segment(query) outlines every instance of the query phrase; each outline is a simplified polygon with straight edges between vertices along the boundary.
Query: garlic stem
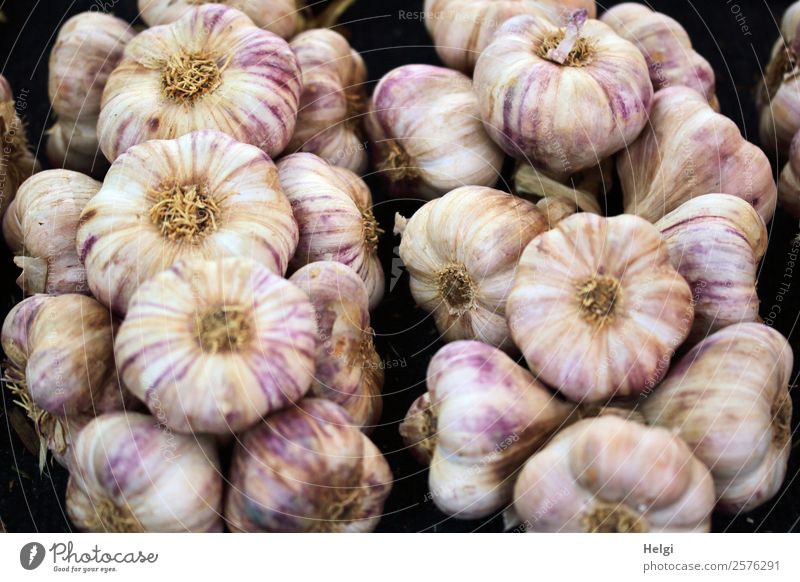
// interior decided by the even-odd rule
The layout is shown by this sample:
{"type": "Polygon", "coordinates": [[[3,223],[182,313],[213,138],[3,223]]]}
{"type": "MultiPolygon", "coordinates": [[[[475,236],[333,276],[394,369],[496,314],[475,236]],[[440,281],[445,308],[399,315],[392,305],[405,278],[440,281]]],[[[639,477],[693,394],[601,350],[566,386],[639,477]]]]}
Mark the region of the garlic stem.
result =
{"type": "Polygon", "coordinates": [[[564,37],[556,48],[550,49],[546,55],[547,59],[562,65],[567,61],[580,39],[580,31],[588,17],[588,13],[586,9],[580,9],[571,13],[568,19],[564,37]]]}
{"type": "Polygon", "coordinates": [[[600,204],[593,195],[583,190],[565,185],[553,179],[538,171],[532,166],[528,164],[522,164],[514,175],[515,193],[520,196],[536,202],[542,199],[552,198],[563,199],[575,204],[580,210],[597,214],[602,214],[600,204]]]}

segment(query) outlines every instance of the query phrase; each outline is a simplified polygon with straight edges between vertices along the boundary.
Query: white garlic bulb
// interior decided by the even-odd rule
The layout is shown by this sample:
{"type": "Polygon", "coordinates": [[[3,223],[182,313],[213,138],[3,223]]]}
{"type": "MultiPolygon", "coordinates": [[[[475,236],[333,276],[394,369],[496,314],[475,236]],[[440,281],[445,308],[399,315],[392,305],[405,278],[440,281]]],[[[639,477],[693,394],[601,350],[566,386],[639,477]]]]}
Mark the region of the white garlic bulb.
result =
{"type": "Polygon", "coordinates": [[[759,323],[740,323],[726,328],[708,337],[689,352],[671,369],[666,379],[654,392],[641,402],[640,409],[649,422],[672,429],[688,443],[696,456],[708,466],[714,478],[719,509],[733,513],[752,510],[772,498],[778,491],[785,477],[791,446],[791,430],[792,402],[788,392],[793,366],[793,354],[788,342],[777,331],[759,323]]]}
{"type": "Polygon", "coordinates": [[[29,177],[41,169],[40,164],[30,150],[24,124],[17,111],[11,87],[6,78],[0,75],[0,142],[3,146],[0,158],[0,218],[5,213],[6,209],[15,196],[20,185],[29,177]]]}
{"type": "Polygon", "coordinates": [[[155,418],[137,413],[115,413],[100,416],[81,431],[75,444],[75,460],[68,483],[66,501],[69,518],[83,532],[218,532],[222,530],[221,516],[223,485],[217,450],[210,437],[172,434],[159,425],[155,418]]]}
{"type": "Polygon", "coordinates": [[[125,314],[130,296],[141,283],[182,258],[221,258],[227,256],[246,256],[262,263],[277,274],[284,274],[297,245],[298,233],[289,202],[283,194],[273,162],[259,148],[238,142],[217,131],[200,131],[172,140],[155,140],[133,147],[113,163],[98,194],[91,199],[82,213],[77,238],[78,252],[86,268],[89,287],[95,297],[121,316],[125,314]]]}
{"type": "Polygon", "coordinates": [[[768,239],[766,225],[753,207],[743,199],[725,194],[709,194],[690,199],[655,224],[660,231],[668,248],[672,264],[692,288],[695,317],[689,340],[699,341],[711,333],[733,324],[748,321],[759,321],[759,300],[756,288],[759,264],[766,250],[768,239]]]}
{"type": "Polygon", "coordinates": [[[284,407],[303,397],[308,390],[314,377],[317,340],[314,309],[307,296],[298,288],[258,263],[242,257],[231,257],[216,261],[184,261],[157,275],[142,285],[132,297],[128,313],[116,336],[114,348],[121,377],[132,393],[145,402],[152,414],[174,431],[222,434],[241,431],[253,425],[264,415],[284,407]]]}
{"type": "Polygon", "coordinates": [[[646,5],[633,2],[623,2],[607,10],[601,17],[601,21],[610,26],[621,36],[633,42],[639,49],[647,61],[650,73],[650,77],[656,91],[666,87],[679,85],[691,88],[701,93],[715,109],[719,111],[719,106],[715,93],[715,75],[712,66],[699,54],[693,48],[688,34],[681,24],[669,16],[655,11],[646,5]]]}
{"type": "Polygon", "coordinates": [[[249,18],[239,11],[217,4],[193,7],[176,22],[151,28],[139,34],[127,45],[123,59],[109,77],[103,95],[98,131],[101,149],[112,162],[132,146],[153,139],[172,139],[200,129],[215,129],[229,134],[239,141],[256,145],[273,157],[281,153],[289,141],[294,130],[301,87],[301,76],[297,61],[286,41],[271,33],[257,28],[249,18]]]}
{"type": "Polygon", "coordinates": [[[102,95],[109,76],[122,58],[125,46],[135,35],[127,22],[108,14],[91,11],[72,16],[60,29],[54,46],[50,54],[48,90],[52,108],[59,120],[50,129],[47,144],[47,155],[51,165],[99,176],[108,168],[108,162],[100,152],[96,126],[100,112],[102,95]]]}
{"type": "Polygon", "coordinates": [[[71,457],[70,445],[80,428],[98,413],[127,408],[133,404],[133,399],[118,381],[113,354],[113,337],[118,325],[106,308],[85,295],[67,294],[56,296],[40,294],[27,298],[13,307],[4,321],[2,329],[2,348],[9,360],[5,370],[5,381],[32,422],[41,442],[40,467],[44,466],[48,448],[60,463],[69,466],[71,457]]]}
{"type": "Polygon", "coordinates": [[[613,416],[582,420],[559,433],[550,443],[527,462],[520,473],[514,488],[514,510],[527,531],[540,532],[639,533],[650,532],[706,532],[710,530],[710,515],[714,505],[714,488],[708,469],[693,455],[689,447],[669,431],[645,426],[613,416]]]}
{"type": "Polygon", "coordinates": [[[359,53],[352,49],[345,38],[337,32],[326,29],[314,29],[299,34],[289,43],[296,56],[302,71],[303,88],[295,131],[287,148],[290,151],[301,151],[316,154],[334,165],[346,168],[361,175],[367,170],[368,156],[361,129],[362,120],[366,106],[365,84],[367,79],[366,67],[359,53]]]}
{"type": "Polygon", "coordinates": [[[80,214],[87,203],[100,190],[101,184],[85,175],[67,170],[47,170],[34,175],[23,183],[3,218],[3,233],[7,244],[15,256],[14,263],[23,270],[16,282],[26,295],[41,293],[57,294],[64,293],[88,293],[85,270],[76,249],[76,238],[80,214]]]}
{"type": "Polygon", "coordinates": [[[316,372],[311,391],[317,396],[327,398],[338,404],[348,412],[356,425],[368,433],[375,427],[381,415],[382,405],[381,391],[384,379],[382,363],[373,343],[374,332],[370,324],[368,295],[365,284],[352,269],[341,263],[328,261],[306,264],[288,279],[308,295],[316,311],[317,332],[319,337],[316,354],[316,372]]]}
{"type": "Polygon", "coordinates": [[[503,152],[489,138],[480,121],[478,100],[469,77],[456,71],[428,65],[407,65],[392,70],[381,79],[373,94],[366,119],[366,129],[373,146],[377,169],[389,180],[392,193],[398,196],[416,195],[431,199],[463,185],[493,186],[499,178],[504,160],[503,152]]]}
{"type": "Polygon", "coordinates": [[[614,396],[622,398],[636,395],[656,385],[666,373],[673,354],[688,336],[694,317],[690,286],[670,264],[670,257],[658,229],[641,218],[625,215],[607,219],[590,213],[581,213],[566,218],[553,229],[534,238],[522,255],[506,308],[512,337],[537,377],[575,401],[604,401],[614,396]]]}
{"type": "Polygon", "coordinates": [[[295,0],[138,0],[138,8],[141,16],[147,25],[154,26],[172,23],[179,19],[196,6],[211,3],[222,4],[241,11],[253,20],[256,25],[285,39],[289,39],[295,34],[301,19],[301,12],[302,6],[295,0]]]}
{"type": "Polygon", "coordinates": [[[429,477],[430,493],[438,508],[448,514],[464,519],[484,518],[511,501],[515,474],[524,461],[543,444],[552,433],[567,423],[573,411],[572,407],[556,398],[526,370],[518,365],[502,351],[477,341],[460,341],[446,345],[432,359],[427,372],[427,383],[430,411],[420,410],[417,416],[408,415],[401,428],[408,446],[432,452],[429,477]]]}
{"type": "Polygon", "coordinates": [[[506,301],[512,287],[520,256],[530,241],[549,227],[545,216],[533,203],[500,191],[478,186],[465,186],[427,203],[408,220],[398,215],[395,228],[402,236],[399,255],[410,275],[410,288],[416,302],[425,311],[432,313],[439,332],[445,340],[474,339],[505,349],[514,349],[506,321],[506,301]]]}
{"type": "Polygon", "coordinates": [[[751,202],[766,223],[771,220],[776,206],[776,187],[770,163],[763,151],[745,140],[734,122],[713,110],[704,96],[686,87],[675,86],[658,91],[655,97],[649,123],[637,140],[617,157],[617,168],[622,187],[626,213],[636,214],[654,223],[692,197],[718,192],[737,196],[751,202]]]}
{"type": "Polygon", "coordinates": [[[351,171],[336,167],[313,154],[301,153],[288,156],[278,162],[278,173],[281,185],[292,206],[293,213],[299,228],[299,244],[290,265],[295,269],[312,262],[331,260],[340,262],[352,268],[365,282],[369,295],[370,308],[375,309],[383,297],[385,285],[383,271],[377,252],[379,238],[383,231],[377,223],[372,210],[372,195],[364,181],[351,171]]]}
{"type": "Polygon", "coordinates": [[[328,400],[309,398],[301,401],[294,407],[272,415],[242,436],[235,450],[225,508],[225,518],[231,530],[254,532],[368,532],[374,530],[381,516],[384,502],[391,489],[392,474],[386,461],[376,446],[352,424],[352,420],[342,408],[328,400]]]}
{"type": "Polygon", "coordinates": [[[645,59],[635,45],[617,35],[610,27],[597,20],[587,20],[586,10],[572,12],[565,28],[544,19],[526,15],[514,17],[503,24],[480,56],[475,67],[474,83],[485,128],[494,141],[508,154],[557,175],[569,175],[592,167],[633,142],[645,126],[653,97],[653,89],[645,59]]]}

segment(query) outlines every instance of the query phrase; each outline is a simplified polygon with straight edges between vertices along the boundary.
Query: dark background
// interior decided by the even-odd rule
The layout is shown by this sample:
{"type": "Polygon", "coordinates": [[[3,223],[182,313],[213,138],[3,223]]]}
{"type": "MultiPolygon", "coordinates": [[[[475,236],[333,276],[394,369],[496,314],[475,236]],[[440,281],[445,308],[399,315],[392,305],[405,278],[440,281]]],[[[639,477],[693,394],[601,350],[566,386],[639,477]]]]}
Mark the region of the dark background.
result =
{"type": "MultiPolygon", "coordinates": [[[[441,346],[433,322],[415,307],[408,291],[407,275],[402,276],[372,319],[383,359],[396,365],[387,372],[383,424],[372,436],[391,464],[396,482],[378,531],[404,532],[427,531],[502,531],[499,517],[476,522],[459,521],[441,514],[427,498],[427,474],[403,449],[396,427],[412,401],[424,391],[424,374],[430,357],[441,346]]],[[[697,50],[713,64],[717,77],[717,90],[723,113],[732,118],[750,141],[758,143],[754,90],[762,75],[783,12],[791,0],[657,0],[648,5],[677,19],[688,31],[697,50]]],[[[58,29],[67,18],[92,6],[93,0],[0,0],[7,21],[0,25],[0,72],[10,80],[16,95],[26,90],[26,121],[32,146],[43,153],[46,129],[51,123],[47,91],[47,59],[58,29]]],[[[21,420],[4,389],[0,414],[0,520],[9,532],[63,532],[71,529],[64,510],[65,470],[50,465],[40,477],[36,457],[28,451],[15,430],[21,420]]],[[[422,0],[361,0],[342,17],[343,31],[365,58],[373,83],[396,66],[413,63],[439,63],[422,21],[401,18],[400,12],[422,11],[422,0]]],[[[766,531],[783,532],[800,530],[800,451],[794,450],[784,487],[772,502],[748,514],[714,517],[714,530],[742,532],[766,531]]],[[[780,210],[770,227],[771,244],[758,283],[764,316],[774,304],[792,239],[798,233],[798,223],[780,210]]],[[[796,328],[800,306],[800,283],[794,282],[773,325],[789,338],[797,355],[800,334],[796,328]]],[[[0,318],[21,297],[14,283],[17,273],[3,244],[0,248],[0,318]]],[[[376,216],[387,231],[391,230],[396,210],[408,216],[419,204],[387,200],[376,177],[368,176],[377,204],[376,216]]],[[[137,14],[135,0],[104,0],[118,16],[135,23],[137,14]]],[[[398,242],[387,233],[380,244],[383,261],[389,277],[398,242]]],[[[800,409],[800,401],[794,393],[795,410],[800,409]]],[[[792,428],[796,433],[798,415],[796,411],[792,428]]],[[[609,1],[598,4],[608,7],[620,2],[609,1]]]]}

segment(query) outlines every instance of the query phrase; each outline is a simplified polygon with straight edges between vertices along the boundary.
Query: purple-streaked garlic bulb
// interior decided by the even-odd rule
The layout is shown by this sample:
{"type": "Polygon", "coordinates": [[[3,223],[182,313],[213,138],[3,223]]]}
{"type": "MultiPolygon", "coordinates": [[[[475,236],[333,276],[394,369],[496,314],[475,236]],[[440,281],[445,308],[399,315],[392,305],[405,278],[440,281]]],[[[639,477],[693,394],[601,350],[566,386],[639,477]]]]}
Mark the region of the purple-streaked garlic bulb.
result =
{"type": "Polygon", "coordinates": [[[506,309],[512,337],[537,377],[576,402],[601,402],[610,398],[635,396],[656,385],[665,375],[674,352],[688,336],[694,319],[691,288],[670,263],[668,249],[656,227],[641,218],[625,215],[607,219],[593,214],[581,213],[566,218],[553,229],[534,238],[522,255],[506,309]]]}
{"type": "Polygon", "coordinates": [[[67,488],[66,502],[69,519],[80,531],[104,533],[166,532],[222,532],[222,510],[223,480],[215,442],[208,436],[174,434],[159,425],[158,419],[138,413],[114,413],[99,416],[82,430],[75,443],[75,458],[67,488]]]}
{"type": "Polygon", "coordinates": [[[597,20],[586,20],[586,10],[572,12],[566,27],[560,27],[544,19],[528,16],[518,16],[506,22],[479,58],[475,70],[474,83],[485,128],[494,141],[508,154],[557,175],[569,175],[591,167],[633,142],[646,124],[653,96],[653,89],[645,59],[635,45],[617,35],[611,28],[597,20]]]}
{"type": "Polygon", "coordinates": [[[529,373],[502,351],[477,341],[460,341],[446,345],[432,359],[427,372],[428,407],[424,409],[419,400],[415,405],[417,413],[407,415],[400,429],[408,446],[431,456],[430,462],[429,485],[432,498],[441,511],[462,519],[477,519],[490,515],[511,501],[515,475],[520,466],[557,430],[567,423],[573,411],[571,406],[559,400],[529,373]]]}
{"type": "Polygon", "coordinates": [[[245,256],[260,262],[276,273],[283,275],[296,248],[299,233],[290,205],[280,186],[277,169],[269,157],[257,147],[241,143],[218,131],[200,131],[172,140],[155,140],[133,147],[113,163],[98,194],[91,199],[82,213],[77,238],[78,253],[86,268],[88,283],[92,294],[118,314],[125,315],[131,295],[141,283],[180,260],[197,257],[211,259],[229,256],[245,256]]]}
{"type": "Polygon", "coordinates": [[[532,239],[549,228],[546,216],[532,203],[504,192],[485,187],[467,186],[452,191],[443,197],[428,202],[409,219],[397,215],[395,231],[402,235],[399,253],[405,267],[409,271],[411,292],[417,304],[432,315],[440,334],[446,341],[475,339],[506,350],[514,350],[506,319],[506,301],[512,287],[520,256],[532,239]]]}
{"type": "Polygon", "coordinates": [[[340,262],[352,268],[366,284],[371,309],[377,307],[383,297],[385,288],[384,273],[377,254],[379,238],[383,231],[374,217],[371,192],[363,180],[351,171],[334,166],[314,154],[300,153],[285,157],[277,164],[280,183],[289,200],[299,228],[299,242],[290,266],[296,269],[313,262],[330,260],[340,262]]]}
{"type": "Polygon", "coordinates": [[[376,426],[382,411],[381,391],[384,379],[382,363],[373,343],[374,332],[370,324],[369,299],[365,284],[353,270],[342,263],[331,261],[321,261],[304,266],[291,276],[290,281],[308,295],[316,311],[317,332],[319,340],[316,353],[316,371],[311,390],[315,396],[326,398],[338,404],[350,414],[356,426],[368,433],[376,426]]]}
{"type": "Polygon", "coordinates": [[[725,194],[708,194],[690,199],[656,223],[668,248],[672,264],[692,288],[695,317],[689,340],[696,342],[727,326],[742,322],[759,321],[759,300],[756,288],[759,264],[766,250],[768,239],[768,233],[764,222],[752,206],[743,199],[725,194]]]}
{"type": "Polygon", "coordinates": [[[800,128],[800,77],[798,77],[800,58],[800,35],[797,30],[800,25],[800,2],[794,2],[787,9],[782,18],[780,26],[780,36],[775,43],[757,97],[757,104],[760,116],[759,125],[760,144],[768,150],[784,153],[789,149],[793,137],[800,128]]]}
{"type": "Polygon", "coordinates": [[[3,218],[3,233],[6,243],[15,255],[13,263],[23,270],[17,279],[17,284],[26,296],[41,293],[57,294],[68,293],[88,293],[85,270],[76,249],[76,238],[80,214],[88,202],[101,188],[102,184],[87,176],[68,170],[46,170],[31,177],[22,184],[3,218]]]}
{"type": "Polygon", "coordinates": [[[617,157],[617,168],[622,187],[626,213],[638,215],[654,223],[693,197],[716,192],[737,196],[751,202],[766,223],[771,220],[776,206],[777,190],[769,160],[761,149],[745,140],[734,122],[713,110],[704,96],[689,88],[676,86],[663,89],[656,94],[649,123],[638,139],[617,157]]]}
{"type": "Polygon", "coordinates": [[[469,77],[456,71],[429,65],[407,65],[392,70],[383,77],[375,89],[366,119],[366,129],[372,144],[377,171],[388,180],[393,194],[401,197],[417,196],[428,199],[438,197],[455,188],[466,185],[493,186],[498,181],[504,160],[504,154],[491,140],[481,124],[478,101],[469,77]]]}
{"type": "Polygon", "coordinates": [[[304,396],[309,389],[315,372],[315,356],[318,341],[314,308],[305,294],[295,286],[260,264],[243,257],[230,257],[217,261],[193,260],[179,263],[143,284],[132,297],[128,313],[116,336],[114,348],[120,375],[133,394],[142,400],[161,423],[175,431],[223,434],[245,430],[265,415],[290,405],[304,396]]]}
{"type": "Polygon", "coordinates": [[[617,34],[634,43],[643,54],[648,63],[651,80],[656,91],[671,86],[685,86],[700,92],[717,111],[719,107],[715,92],[715,73],[709,62],[694,50],[688,34],[679,22],[664,14],[656,12],[646,5],[633,2],[626,2],[613,7],[602,15],[601,21],[613,28],[617,34]]]}
{"type": "Polygon", "coordinates": [[[374,530],[382,514],[384,502],[391,490],[392,474],[384,457],[371,440],[355,427],[346,411],[330,400],[309,398],[301,401],[295,406],[272,415],[240,437],[233,456],[229,488],[225,505],[225,518],[231,530],[253,532],[368,532],[374,530]]]}
{"type": "Polygon", "coordinates": [[[799,131],[792,140],[789,155],[789,160],[784,167],[780,175],[778,186],[778,201],[781,206],[794,217],[800,217],[800,131],[799,131]]]}
{"type": "Polygon", "coordinates": [[[27,298],[13,307],[4,321],[2,329],[2,346],[8,360],[5,370],[5,382],[32,422],[41,441],[40,464],[43,468],[48,448],[60,463],[69,466],[71,455],[70,446],[80,428],[100,412],[123,409],[133,404],[133,399],[119,383],[114,362],[113,337],[118,325],[107,309],[90,297],[74,294],[53,296],[40,294],[27,298]]]}
{"type": "Polygon", "coordinates": [[[644,533],[709,532],[715,499],[713,482],[708,470],[687,445],[670,431],[646,426],[614,416],[606,416],[581,421],[563,430],[542,450],[529,459],[521,471],[514,487],[514,511],[526,532],[644,533]]]}
{"type": "Polygon", "coordinates": [[[639,405],[639,409],[650,423],[673,429],[690,446],[696,456],[708,466],[714,478],[719,509],[733,513],[749,511],[765,503],[777,493],[785,477],[791,446],[791,430],[792,402],[787,388],[792,377],[793,357],[791,347],[781,334],[769,327],[758,323],[740,323],[726,328],[710,336],[687,353],[670,371],[663,383],[639,405]]]}
{"type": "Polygon", "coordinates": [[[97,133],[97,123],[100,112],[102,95],[109,76],[121,60],[127,44],[135,35],[128,23],[109,14],[94,12],[85,12],[70,18],[60,29],[50,56],[48,91],[52,108],[58,119],[48,132],[47,155],[51,165],[77,171],[96,176],[102,175],[108,167],[108,162],[100,151],[97,133]]]}
{"type": "Polygon", "coordinates": [[[297,35],[290,43],[302,70],[303,88],[295,131],[287,148],[290,151],[301,151],[316,154],[332,164],[346,168],[358,174],[362,174],[367,170],[368,154],[361,128],[367,100],[364,85],[367,79],[366,67],[359,53],[352,49],[345,38],[338,33],[327,29],[313,29],[297,35]]]}
{"type": "MultiPolygon", "coordinates": [[[[41,166],[31,151],[27,138],[25,125],[18,113],[18,109],[15,103],[11,86],[4,76],[0,75],[0,144],[2,144],[2,155],[0,155],[0,218],[4,214],[6,209],[15,196],[20,185],[29,177],[40,170],[41,166]]],[[[20,110],[25,109],[21,105],[20,110]]]]}
{"type": "Polygon", "coordinates": [[[227,133],[239,141],[255,145],[274,157],[281,153],[288,143],[294,131],[302,85],[299,65],[287,42],[270,32],[258,28],[242,12],[217,4],[194,7],[176,22],[151,28],[139,34],[127,45],[123,59],[110,75],[103,94],[102,107],[97,128],[102,151],[112,162],[132,146],[153,139],[172,139],[200,129],[214,129],[227,133]]]}
{"type": "Polygon", "coordinates": [[[240,11],[247,15],[257,26],[288,40],[295,34],[301,21],[302,5],[295,0],[138,0],[138,7],[141,17],[148,26],[157,26],[171,23],[179,19],[199,5],[213,3],[222,4],[240,11]]]}

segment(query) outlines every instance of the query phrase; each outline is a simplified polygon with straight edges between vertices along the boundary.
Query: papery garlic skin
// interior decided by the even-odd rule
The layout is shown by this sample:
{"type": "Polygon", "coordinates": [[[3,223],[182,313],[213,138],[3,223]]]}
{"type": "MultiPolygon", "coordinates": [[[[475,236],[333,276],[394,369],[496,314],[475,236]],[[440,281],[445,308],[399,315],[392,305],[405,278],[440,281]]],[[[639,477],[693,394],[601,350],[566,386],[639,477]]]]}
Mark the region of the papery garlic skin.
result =
{"type": "Polygon", "coordinates": [[[800,217],[800,177],[800,137],[800,131],[799,131],[792,140],[789,155],[789,160],[784,167],[780,175],[778,185],[778,201],[780,205],[794,217],[800,217]]]}
{"type": "MultiPolygon", "coordinates": [[[[432,433],[427,437],[434,442],[426,446],[433,451],[430,463],[429,485],[432,498],[441,511],[462,519],[484,518],[511,501],[515,473],[528,457],[539,448],[552,433],[566,424],[572,412],[572,407],[556,398],[526,370],[518,365],[502,351],[477,341],[460,341],[446,345],[432,359],[427,372],[427,387],[434,420],[428,426],[432,433]]],[[[405,424],[415,419],[407,417],[405,424]]]]}
{"type": "Polygon", "coordinates": [[[254,146],[238,143],[227,135],[214,131],[200,131],[172,140],[156,140],[135,146],[113,163],[98,194],[91,199],[82,213],[77,238],[78,252],[86,268],[89,287],[95,297],[118,314],[125,315],[130,297],[140,284],[181,259],[244,256],[254,259],[278,274],[284,274],[297,245],[298,231],[289,203],[282,191],[275,166],[268,156],[254,146]]]}
{"type": "Polygon", "coordinates": [[[3,144],[3,154],[0,158],[0,218],[4,213],[15,196],[20,185],[30,176],[41,170],[41,166],[31,151],[26,134],[25,125],[18,115],[11,87],[4,76],[0,75],[0,144],[3,144]]]}
{"type": "MultiPolygon", "coordinates": [[[[608,158],[596,166],[582,172],[566,176],[552,176],[524,162],[519,162],[513,176],[514,187],[513,192],[517,195],[535,202],[543,210],[552,205],[562,208],[569,206],[572,210],[571,214],[579,210],[602,215],[607,204],[605,198],[613,186],[613,159],[608,158]]],[[[558,219],[551,222],[554,226],[558,219]]]]}
{"type": "Polygon", "coordinates": [[[421,464],[430,465],[436,445],[437,419],[435,411],[431,404],[430,393],[426,391],[413,402],[399,426],[398,431],[412,456],[421,464]]]}
{"type": "Polygon", "coordinates": [[[368,167],[368,155],[361,129],[367,99],[364,86],[367,80],[367,70],[362,58],[339,33],[326,29],[314,29],[299,34],[289,43],[296,56],[302,71],[303,87],[295,131],[287,149],[294,152],[301,151],[316,154],[334,165],[348,169],[362,175],[368,167]]]}
{"type": "Polygon", "coordinates": [[[709,532],[711,512],[714,506],[714,485],[708,470],[693,454],[688,446],[668,430],[643,426],[638,423],[611,416],[581,421],[565,429],[525,464],[514,487],[514,509],[527,532],[654,533],[709,532]]]}
{"type": "Polygon", "coordinates": [[[536,376],[574,401],[599,402],[614,396],[623,398],[637,395],[657,384],[666,373],[673,353],[687,338],[693,322],[692,294],[688,284],[671,265],[667,248],[657,228],[640,218],[626,215],[606,219],[586,212],[566,218],[553,229],[534,238],[522,255],[506,309],[512,337],[536,376]]]}
{"type": "Polygon", "coordinates": [[[128,23],[109,14],[94,12],[85,12],[70,18],[60,29],[54,46],[50,54],[48,91],[52,108],[58,118],[56,124],[50,128],[47,144],[47,155],[51,165],[99,176],[108,168],[108,162],[100,152],[97,134],[97,123],[100,112],[102,95],[109,76],[122,58],[125,46],[135,35],[128,23]]]}
{"type": "Polygon", "coordinates": [[[68,484],[66,500],[69,518],[82,532],[218,532],[222,530],[221,516],[223,487],[221,470],[216,447],[212,439],[206,436],[172,434],[163,428],[155,418],[137,413],[117,413],[100,416],[81,431],[75,444],[75,460],[68,484]]]}
{"type": "Polygon", "coordinates": [[[639,408],[649,422],[672,429],[691,447],[695,455],[709,467],[714,478],[719,509],[730,513],[746,512],[763,504],[776,494],[784,480],[791,447],[791,430],[792,402],[788,392],[793,366],[793,354],[788,342],[777,331],[759,323],[743,323],[728,327],[708,337],[689,352],[671,369],[668,376],[655,392],[642,401],[639,408]]]}
{"type": "Polygon", "coordinates": [[[727,326],[746,321],[759,321],[759,300],[756,286],[760,261],[767,247],[768,233],[764,222],[752,206],[743,199],[725,194],[708,194],[691,199],[654,224],[661,232],[668,248],[672,264],[692,288],[695,317],[689,340],[698,341],[727,326]]]}
{"type": "Polygon", "coordinates": [[[515,349],[506,322],[506,301],[512,287],[520,256],[532,238],[549,228],[545,215],[532,203],[501,191],[483,187],[465,186],[427,203],[408,220],[398,215],[394,231],[401,233],[400,256],[410,276],[410,288],[416,303],[423,309],[432,314],[438,330],[445,341],[476,339],[507,350],[515,349]]]}
{"type": "Polygon", "coordinates": [[[691,88],[701,93],[718,111],[718,104],[715,92],[715,73],[709,62],[694,50],[690,39],[686,31],[679,22],[664,14],[655,11],[643,4],[628,2],[613,6],[602,15],[601,21],[610,26],[621,36],[634,43],[643,54],[648,63],[651,80],[656,91],[666,87],[678,85],[691,88]]]}
{"type": "Polygon", "coordinates": [[[314,308],[302,291],[260,264],[246,258],[231,257],[216,261],[184,261],[157,275],[140,287],[133,296],[127,316],[116,336],[114,349],[121,377],[132,393],[144,401],[160,422],[174,431],[226,434],[247,429],[265,415],[289,405],[306,395],[314,376],[317,341],[314,308]]]}
{"type": "Polygon", "coordinates": [[[371,99],[365,123],[372,146],[377,170],[388,179],[393,195],[406,197],[414,194],[430,200],[453,189],[464,185],[493,186],[499,178],[504,160],[503,152],[494,144],[481,125],[478,102],[469,77],[456,71],[428,65],[406,65],[390,71],[378,83],[371,99]]]}
{"type": "Polygon", "coordinates": [[[142,18],[148,26],[156,26],[174,22],[199,5],[211,3],[222,4],[241,11],[249,17],[257,26],[288,40],[295,34],[300,23],[302,6],[298,6],[298,0],[138,0],[138,8],[142,18]]]}
{"type": "Polygon", "coordinates": [[[153,139],[172,139],[200,129],[214,129],[227,133],[239,141],[258,146],[273,158],[281,153],[293,134],[302,84],[299,65],[287,43],[275,34],[257,28],[249,18],[239,11],[216,4],[192,8],[177,22],[145,30],[127,45],[123,59],[109,78],[104,91],[98,127],[101,149],[112,162],[132,146],[153,139]]]}
{"type": "Polygon", "coordinates": [[[635,45],[620,37],[608,26],[597,20],[584,21],[586,13],[573,13],[566,29],[534,16],[518,16],[504,23],[477,61],[474,82],[486,131],[507,154],[559,175],[570,174],[589,168],[633,142],[645,126],[653,97],[653,89],[645,59],[635,45]]]}
{"type": "Polygon", "coordinates": [[[283,190],[291,203],[292,209],[299,228],[299,242],[290,266],[295,269],[314,262],[330,260],[340,262],[352,268],[365,282],[369,295],[370,308],[375,309],[383,297],[385,287],[384,274],[377,252],[379,237],[383,232],[374,217],[371,192],[363,180],[351,171],[336,167],[314,154],[301,153],[288,156],[278,162],[278,173],[283,190]]]}
{"type": "Polygon", "coordinates": [[[46,170],[31,177],[22,184],[3,218],[3,233],[7,244],[15,256],[14,263],[23,270],[16,282],[26,296],[41,293],[57,294],[66,293],[88,293],[85,270],[76,249],[76,240],[79,217],[86,204],[99,190],[102,184],[85,175],[67,170],[46,170]]]}
{"type": "Polygon", "coordinates": [[[322,261],[306,265],[293,274],[288,280],[308,295],[316,311],[317,331],[319,338],[316,355],[316,371],[311,390],[315,396],[327,398],[338,404],[348,412],[357,426],[369,434],[379,421],[382,409],[381,391],[384,380],[382,362],[373,343],[374,332],[370,324],[369,304],[366,287],[360,278],[353,270],[341,263],[330,261],[322,261]]]}
{"type": "Polygon", "coordinates": [[[777,191],[769,160],[761,149],[745,140],[734,122],[713,110],[704,97],[695,91],[685,87],[669,87],[656,93],[649,123],[638,139],[617,157],[617,168],[622,186],[625,212],[638,215],[650,221],[655,222],[691,198],[708,193],[719,192],[741,197],[752,204],[767,224],[772,218],[776,205],[777,191]]]}
{"type": "Polygon", "coordinates": [[[368,532],[374,530],[381,516],[384,502],[391,489],[392,475],[386,460],[374,444],[352,424],[352,420],[342,408],[328,400],[309,398],[301,401],[294,407],[268,417],[260,424],[244,434],[237,445],[232,463],[229,489],[225,506],[225,518],[231,530],[253,532],[368,532]]]}

